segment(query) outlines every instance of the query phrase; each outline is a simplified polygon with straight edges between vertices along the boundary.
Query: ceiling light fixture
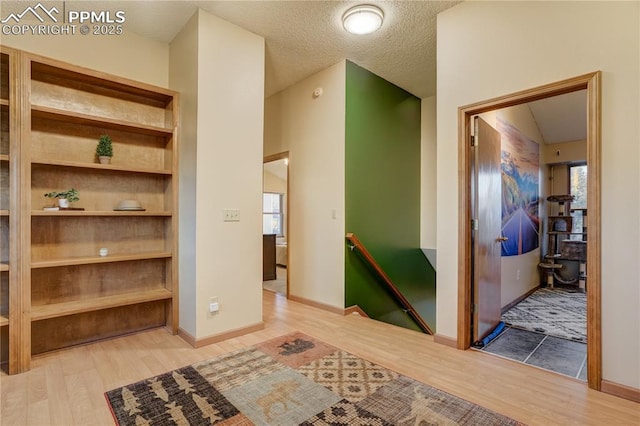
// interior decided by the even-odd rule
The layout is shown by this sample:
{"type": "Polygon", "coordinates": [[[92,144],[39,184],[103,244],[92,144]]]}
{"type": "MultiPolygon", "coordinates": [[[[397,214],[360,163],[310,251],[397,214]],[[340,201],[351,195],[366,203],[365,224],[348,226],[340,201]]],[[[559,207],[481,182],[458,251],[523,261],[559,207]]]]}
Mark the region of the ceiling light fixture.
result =
{"type": "Polygon", "coordinates": [[[375,6],[369,5],[358,5],[346,11],[342,18],[344,29],[350,33],[358,35],[370,34],[378,30],[382,25],[384,16],[382,10],[375,6]]]}

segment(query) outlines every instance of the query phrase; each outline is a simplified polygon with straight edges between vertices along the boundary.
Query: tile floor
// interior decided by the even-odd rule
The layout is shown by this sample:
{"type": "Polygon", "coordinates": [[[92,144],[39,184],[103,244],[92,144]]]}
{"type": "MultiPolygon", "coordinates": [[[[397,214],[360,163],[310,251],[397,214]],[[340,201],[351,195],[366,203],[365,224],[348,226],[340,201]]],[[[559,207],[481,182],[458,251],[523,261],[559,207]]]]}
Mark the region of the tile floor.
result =
{"type": "Polygon", "coordinates": [[[507,326],[499,336],[480,350],[528,364],[586,381],[586,344],[507,326]]]}

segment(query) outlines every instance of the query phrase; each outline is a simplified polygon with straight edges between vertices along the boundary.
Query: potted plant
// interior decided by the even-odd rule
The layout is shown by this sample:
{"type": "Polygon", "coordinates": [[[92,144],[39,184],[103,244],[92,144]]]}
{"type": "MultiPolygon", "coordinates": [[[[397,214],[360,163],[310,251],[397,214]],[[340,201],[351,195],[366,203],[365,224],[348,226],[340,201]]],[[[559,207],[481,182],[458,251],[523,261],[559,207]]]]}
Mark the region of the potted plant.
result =
{"type": "Polygon", "coordinates": [[[73,203],[74,202],[79,201],[79,194],[77,190],[73,188],[69,189],[69,190],[61,192],[50,192],[43,195],[46,197],[53,198],[57,198],[60,207],[64,208],[69,207],[69,203],[73,203]]]}
{"type": "Polygon", "coordinates": [[[103,134],[105,135],[101,135],[96,149],[96,154],[101,164],[110,164],[113,153],[112,140],[109,135],[103,134]]]}

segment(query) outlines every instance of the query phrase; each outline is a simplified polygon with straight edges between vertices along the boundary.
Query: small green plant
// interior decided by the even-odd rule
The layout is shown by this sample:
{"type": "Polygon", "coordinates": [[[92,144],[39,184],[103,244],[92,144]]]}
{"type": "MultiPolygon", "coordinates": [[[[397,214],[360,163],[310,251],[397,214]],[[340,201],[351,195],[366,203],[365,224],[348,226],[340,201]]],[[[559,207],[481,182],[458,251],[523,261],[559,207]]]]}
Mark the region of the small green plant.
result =
{"type": "Polygon", "coordinates": [[[96,153],[98,157],[113,157],[113,153],[112,140],[110,136],[105,134],[106,135],[101,135],[96,149],[96,153]]]}
{"type": "Polygon", "coordinates": [[[71,203],[75,202],[80,200],[78,191],[76,189],[72,188],[68,190],[61,192],[53,192],[45,193],[45,197],[62,199],[66,199],[71,203]]]}

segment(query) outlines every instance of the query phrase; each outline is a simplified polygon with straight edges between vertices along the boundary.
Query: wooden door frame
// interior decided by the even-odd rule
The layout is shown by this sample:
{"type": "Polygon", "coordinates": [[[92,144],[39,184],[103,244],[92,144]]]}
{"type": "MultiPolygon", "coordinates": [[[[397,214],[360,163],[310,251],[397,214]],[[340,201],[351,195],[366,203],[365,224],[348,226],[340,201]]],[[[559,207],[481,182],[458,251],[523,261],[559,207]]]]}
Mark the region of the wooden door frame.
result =
{"type": "Polygon", "coordinates": [[[470,141],[471,132],[470,119],[474,115],[585,89],[587,93],[587,162],[589,169],[587,180],[588,204],[587,226],[589,231],[587,242],[587,366],[588,387],[600,391],[602,378],[601,329],[601,128],[601,71],[587,74],[526,90],[464,106],[458,108],[458,200],[461,211],[458,223],[458,288],[457,347],[464,350],[469,348],[471,344],[472,264],[471,247],[471,193],[470,189],[472,156],[470,141]]]}
{"type": "MultiPolygon", "coordinates": [[[[287,263],[286,274],[286,298],[289,299],[290,291],[290,273],[289,275],[290,267],[290,223],[289,218],[291,213],[290,210],[290,177],[289,170],[290,164],[288,164],[287,165],[287,184],[286,188],[287,192],[286,203],[286,213],[285,220],[287,232],[287,248],[286,259],[287,263]]],[[[263,164],[283,159],[287,159],[289,163],[290,163],[289,151],[286,151],[274,154],[263,157],[263,164]]],[[[263,192],[264,190],[264,180],[263,182],[263,192]]],[[[263,177],[264,175],[264,166],[263,168],[263,177]]]]}

